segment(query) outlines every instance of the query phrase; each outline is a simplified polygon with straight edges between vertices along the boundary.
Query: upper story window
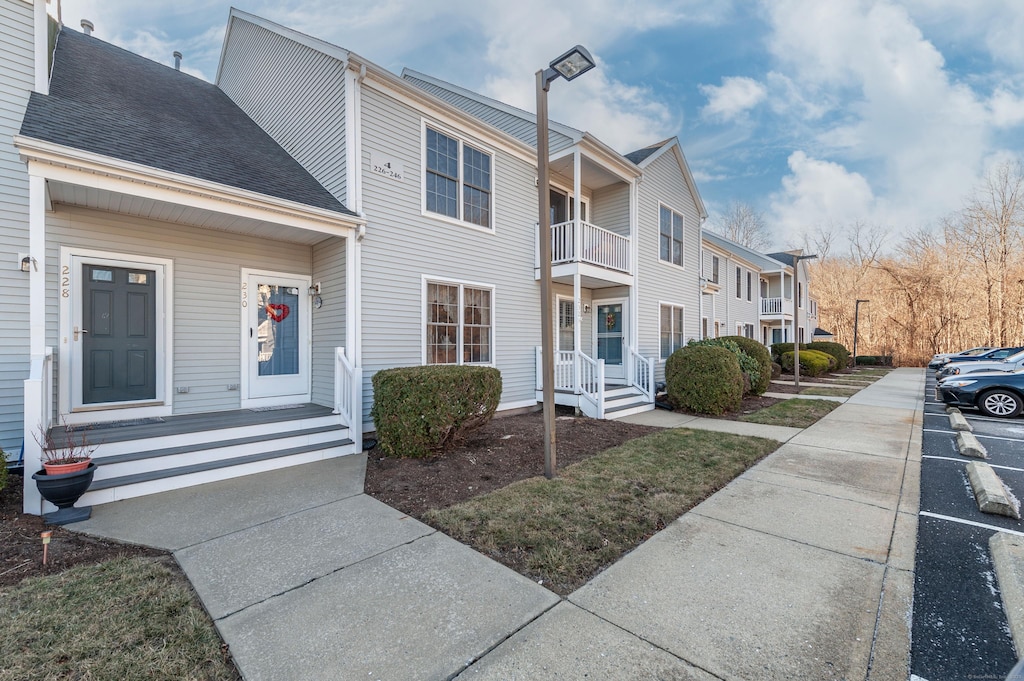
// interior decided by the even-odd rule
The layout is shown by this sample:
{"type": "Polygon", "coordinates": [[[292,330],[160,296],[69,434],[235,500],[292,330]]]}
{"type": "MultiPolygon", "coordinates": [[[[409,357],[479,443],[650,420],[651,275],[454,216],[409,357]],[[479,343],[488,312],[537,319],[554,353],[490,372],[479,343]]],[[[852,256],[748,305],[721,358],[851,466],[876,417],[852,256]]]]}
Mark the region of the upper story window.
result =
{"type": "Polygon", "coordinates": [[[742,272],[741,268],[737,266],[735,270],[735,295],[737,299],[742,298],[742,272]]]}
{"type": "Polygon", "coordinates": [[[797,300],[799,308],[803,308],[803,286],[802,282],[797,282],[797,300]]]}
{"type": "Polygon", "coordinates": [[[492,156],[456,138],[427,126],[426,134],[425,191],[425,207],[426,211],[491,229],[492,168],[492,156]]]}
{"type": "Polygon", "coordinates": [[[752,302],[752,273],[747,271],[746,278],[746,298],[748,302],[752,302]]]}
{"type": "Polygon", "coordinates": [[[660,260],[683,267],[683,215],[661,205],[660,212],[660,260]]]}
{"type": "Polygon", "coordinates": [[[712,258],[711,279],[710,281],[715,284],[719,284],[719,270],[720,264],[719,257],[713,255],[712,258]]]}

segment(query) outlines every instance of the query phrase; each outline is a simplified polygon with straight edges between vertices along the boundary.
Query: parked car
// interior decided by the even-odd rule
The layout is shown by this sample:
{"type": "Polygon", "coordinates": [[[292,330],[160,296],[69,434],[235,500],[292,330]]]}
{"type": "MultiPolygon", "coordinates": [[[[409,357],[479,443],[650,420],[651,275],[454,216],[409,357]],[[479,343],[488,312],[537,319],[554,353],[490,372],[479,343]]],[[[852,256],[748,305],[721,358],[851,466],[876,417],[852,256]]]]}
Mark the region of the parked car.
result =
{"type": "Polygon", "coordinates": [[[981,371],[1013,371],[1019,368],[1024,368],[1024,348],[1003,348],[992,351],[992,357],[977,356],[961,358],[954,362],[949,362],[936,371],[936,378],[940,379],[948,376],[981,371]],[[1004,355],[1000,359],[997,355],[1004,355]]]}
{"type": "Polygon", "coordinates": [[[956,361],[956,358],[975,356],[996,349],[991,346],[980,346],[954,353],[942,353],[934,354],[928,365],[929,368],[935,368],[949,361],[956,361]]]}
{"type": "Polygon", "coordinates": [[[1009,372],[1001,371],[981,372],[949,377],[939,381],[935,389],[936,399],[950,406],[976,408],[990,416],[1006,418],[1018,417],[1024,407],[1024,368],[1009,372]]]}

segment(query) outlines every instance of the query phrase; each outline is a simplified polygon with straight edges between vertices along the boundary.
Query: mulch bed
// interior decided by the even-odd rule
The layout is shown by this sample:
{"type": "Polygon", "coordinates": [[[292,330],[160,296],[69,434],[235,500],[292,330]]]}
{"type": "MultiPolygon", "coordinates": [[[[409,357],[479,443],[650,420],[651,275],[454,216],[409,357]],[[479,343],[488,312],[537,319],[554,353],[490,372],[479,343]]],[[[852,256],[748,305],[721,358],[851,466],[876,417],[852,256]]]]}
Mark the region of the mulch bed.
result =
{"type": "Polygon", "coordinates": [[[46,525],[41,516],[23,514],[22,476],[10,475],[6,486],[0,493],[0,587],[13,585],[28,577],[59,573],[75,565],[99,563],[120,556],[164,556],[165,552],[143,547],[94,538],[71,532],[60,527],[46,525]],[[43,547],[40,532],[52,530],[51,544],[49,544],[47,566],[42,564],[43,547]]]}
{"type": "MultiPolygon", "coordinates": [[[[495,418],[478,430],[471,433],[461,446],[440,456],[429,459],[401,459],[383,456],[379,451],[370,451],[367,463],[365,493],[418,519],[428,509],[446,507],[505,486],[515,481],[543,475],[544,467],[543,417],[540,411],[526,414],[495,418]]],[[[628,440],[662,430],[661,428],[572,416],[572,410],[560,410],[556,422],[556,464],[561,468],[585,459],[628,440]]]]}

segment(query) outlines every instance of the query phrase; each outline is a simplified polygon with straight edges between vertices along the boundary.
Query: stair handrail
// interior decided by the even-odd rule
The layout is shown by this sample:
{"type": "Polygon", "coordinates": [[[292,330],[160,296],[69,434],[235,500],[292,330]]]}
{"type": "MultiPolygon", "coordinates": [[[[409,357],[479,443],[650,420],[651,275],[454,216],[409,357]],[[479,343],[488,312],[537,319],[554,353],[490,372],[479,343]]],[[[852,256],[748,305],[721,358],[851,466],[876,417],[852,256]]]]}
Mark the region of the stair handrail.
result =
{"type": "Polygon", "coordinates": [[[342,423],[350,429],[350,438],[355,442],[357,451],[361,451],[362,447],[362,368],[357,366],[347,357],[344,347],[335,347],[335,356],[334,413],[340,415],[342,423]]]}
{"type": "Polygon", "coordinates": [[[627,349],[629,360],[629,380],[631,385],[643,393],[649,403],[654,401],[654,358],[642,357],[631,345],[627,349]]]}

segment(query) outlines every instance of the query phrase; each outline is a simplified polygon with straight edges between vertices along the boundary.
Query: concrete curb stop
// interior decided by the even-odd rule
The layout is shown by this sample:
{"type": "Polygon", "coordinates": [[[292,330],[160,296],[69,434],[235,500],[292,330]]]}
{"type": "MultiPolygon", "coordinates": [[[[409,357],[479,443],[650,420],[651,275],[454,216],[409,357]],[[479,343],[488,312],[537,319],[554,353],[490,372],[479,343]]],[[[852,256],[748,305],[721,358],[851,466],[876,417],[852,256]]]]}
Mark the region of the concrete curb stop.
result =
{"type": "Polygon", "coordinates": [[[956,407],[950,406],[946,406],[945,410],[947,414],[960,413],[961,413],[960,410],[956,407]]]}
{"type": "Polygon", "coordinates": [[[987,451],[972,433],[962,431],[957,433],[956,440],[957,446],[961,455],[969,457],[982,459],[987,458],[987,451]]]}
{"type": "Polygon", "coordinates": [[[979,507],[982,512],[1007,516],[1020,520],[1019,501],[1007,489],[990,465],[979,462],[971,462],[966,465],[968,477],[979,507]]]}
{"type": "Polygon", "coordinates": [[[948,415],[950,426],[954,431],[965,431],[972,432],[973,428],[966,420],[962,413],[957,410],[949,413],[948,415]]]}
{"type": "Polygon", "coordinates": [[[1024,657],[1024,537],[1003,532],[997,532],[989,539],[989,547],[1011,635],[1018,658],[1024,657]]]}

